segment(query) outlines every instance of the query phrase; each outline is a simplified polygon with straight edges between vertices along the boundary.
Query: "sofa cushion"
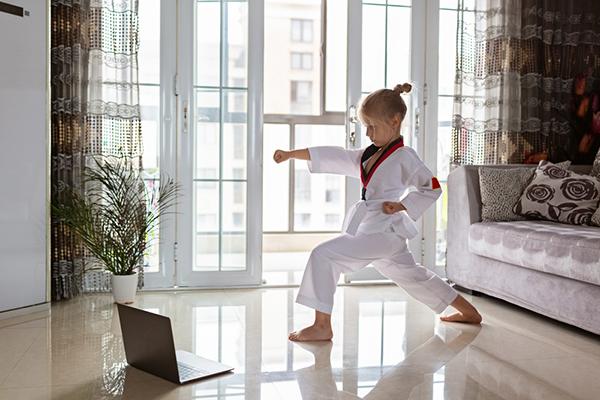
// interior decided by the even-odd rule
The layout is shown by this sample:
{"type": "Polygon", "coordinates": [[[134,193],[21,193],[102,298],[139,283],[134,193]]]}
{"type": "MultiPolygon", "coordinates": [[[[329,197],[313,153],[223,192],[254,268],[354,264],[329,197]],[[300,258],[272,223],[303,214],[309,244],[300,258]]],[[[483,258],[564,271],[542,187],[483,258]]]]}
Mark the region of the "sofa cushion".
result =
{"type": "MultiPolygon", "coordinates": [[[[526,220],[524,216],[516,214],[513,209],[527,186],[532,179],[536,170],[533,166],[516,168],[497,168],[497,166],[486,166],[484,167],[479,167],[479,182],[482,206],[481,211],[481,219],[485,222],[515,221],[526,220]]],[[[571,161],[565,161],[554,165],[567,170],[571,166],[571,161]]]]}
{"type": "Polygon", "coordinates": [[[534,178],[529,184],[515,206],[515,213],[533,219],[549,220],[568,224],[583,225],[592,225],[591,219],[598,206],[600,199],[600,180],[589,175],[583,175],[563,169],[551,163],[542,161],[536,170],[534,178]]]}
{"type": "Polygon", "coordinates": [[[483,222],[516,221],[525,220],[525,217],[518,215],[513,212],[513,207],[519,200],[525,188],[533,177],[535,170],[534,168],[518,168],[502,169],[490,167],[480,167],[479,172],[480,192],[482,205],[481,214],[481,218],[483,222]]]}
{"type": "Polygon", "coordinates": [[[472,253],[504,262],[582,281],[600,285],[600,228],[595,227],[561,224],[545,221],[517,221],[513,222],[497,222],[477,223],[470,225],[468,243],[469,249],[472,253]]]}

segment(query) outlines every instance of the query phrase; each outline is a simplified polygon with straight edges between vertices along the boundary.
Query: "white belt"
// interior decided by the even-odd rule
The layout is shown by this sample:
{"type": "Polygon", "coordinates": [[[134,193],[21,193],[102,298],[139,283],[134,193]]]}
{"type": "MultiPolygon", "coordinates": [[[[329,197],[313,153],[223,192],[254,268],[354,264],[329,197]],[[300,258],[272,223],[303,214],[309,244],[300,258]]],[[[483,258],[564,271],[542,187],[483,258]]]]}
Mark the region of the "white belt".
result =
{"type": "Polygon", "coordinates": [[[374,211],[383,213],[382,207],[382,203],[389,200],[368,200],[366,201],[359,201],[352,206],[345,219],[342,231],[351,235],[356,235],[360,226],[362,232],[372,233],[377,232],[385,232],[390,225],[394,232],[403,237],[409,239],[415,237],[418,233],[418,229],[415,223],[405,211],[392,214],[386,216],[389,217],[382,221],[361,226],[361,224],[369,211],[374,211]]]}
{"type": "Polygon", "coordinates": [[[354,204],[349,210],[347,214],[343,224],[342,231],[351,235],[355,235],[357,231],[360,224],[364,218],[368,210],[365,201],[359,201],[354,204]]]}

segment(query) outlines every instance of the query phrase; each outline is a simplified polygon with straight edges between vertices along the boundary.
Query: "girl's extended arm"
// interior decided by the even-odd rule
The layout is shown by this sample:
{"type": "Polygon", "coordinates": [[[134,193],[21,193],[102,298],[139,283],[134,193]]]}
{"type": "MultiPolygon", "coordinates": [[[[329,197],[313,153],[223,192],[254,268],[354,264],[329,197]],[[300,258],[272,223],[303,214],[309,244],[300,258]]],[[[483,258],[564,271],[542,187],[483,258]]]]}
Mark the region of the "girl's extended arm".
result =
{"type": "Polygon", "coordinates": [[[286,151],[280,150],[276,150],[273,157],[274,161],[280,163],[289,159],[292,158],[309,161],[311,159],[308,149],[300,149],[296,150],[286,151]]]}
{"type": "Polygon", "coordinates": [[[358,178],[360,177],[360,161],[362,153],[364,149],[347,149],[337,146],[316,146],[305,149],[287,151],[279,150],[275,151],[273,158],[278,163],[294,158],[308,161],[307,165],[310,173],[321,173],[338,174],[358,178]]]}

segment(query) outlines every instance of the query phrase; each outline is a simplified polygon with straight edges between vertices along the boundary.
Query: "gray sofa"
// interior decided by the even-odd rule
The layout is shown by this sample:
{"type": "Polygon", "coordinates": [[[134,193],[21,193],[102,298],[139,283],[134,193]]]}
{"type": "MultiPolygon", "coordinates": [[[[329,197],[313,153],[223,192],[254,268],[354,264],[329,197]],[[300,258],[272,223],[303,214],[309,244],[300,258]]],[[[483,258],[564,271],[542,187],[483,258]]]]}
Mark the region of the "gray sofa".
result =
{"type": "MultiPolygon", "coordinates": [[[[449,174],[448,186],[447,276],[449,280],[465,288],[499,298],[536,312],[600,335],[600,228],[594,227],[560,224],[543,221],[481,222],[481,200],[480,196],[478,166],[459,166],[449,174]]],[[[575,166],[573,170],[580,173],[588,173],[591,167],[575,166]]],[[[511,168],[517,165],[494,166],[494,168],[511,168]]]]}

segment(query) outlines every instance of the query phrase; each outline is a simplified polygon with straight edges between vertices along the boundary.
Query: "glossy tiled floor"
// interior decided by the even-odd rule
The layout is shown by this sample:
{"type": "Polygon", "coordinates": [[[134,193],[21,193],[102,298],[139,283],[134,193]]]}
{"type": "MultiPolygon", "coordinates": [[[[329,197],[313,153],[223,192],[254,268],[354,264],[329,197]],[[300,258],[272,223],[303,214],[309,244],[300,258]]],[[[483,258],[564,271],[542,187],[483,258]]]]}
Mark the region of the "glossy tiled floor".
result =
{"type": "Polygon", "coordinates": [[[87,295],[71,301],[53,304],[50,317],[46,315],[21,323],[2,321],[0,332],[0,399],[280,399],[531,399],[556,400],[600,398],[600,338],[486,297],[472,298],[484,316],[484,324],[480,327],[440,322],[430,310],[406,296],[402,290],[393,286],[341,287],[336,294],[333,342],[305,345],[287,342],[288,330],[308,324],[312,317],[311,311],[293,303],[295,289],[276,289],[139,293],[136,306],[171,316],[176,347],[235,366],[235,373],[180,386],[126,366],[116,309],[109,295],[87,295]]]}

